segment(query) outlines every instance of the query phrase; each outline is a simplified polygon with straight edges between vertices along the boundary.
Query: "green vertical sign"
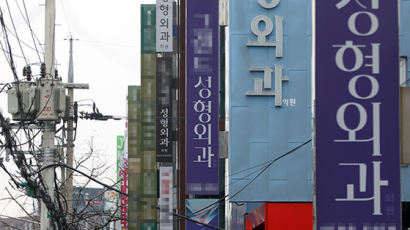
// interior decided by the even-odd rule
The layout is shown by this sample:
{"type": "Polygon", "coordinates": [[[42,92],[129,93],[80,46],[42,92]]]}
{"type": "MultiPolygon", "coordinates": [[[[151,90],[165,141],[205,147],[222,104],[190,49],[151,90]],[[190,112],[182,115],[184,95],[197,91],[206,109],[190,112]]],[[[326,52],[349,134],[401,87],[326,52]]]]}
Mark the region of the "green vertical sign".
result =
{"type": "Polygon", "coordinates": [[[128,205],[129,209],[128,214],[128,229],[140,229],[141,219],[141,204],[140,200],[141,196],[141,158],[142,160],[141,151],[141,90],[141,86],[129,86],[128,89],[128,158],[128,168],[129,180],[128,195],[129,193],[128,205]]]}
{"type": "MultiPolygon", "coordinates": [[[[121,190],[121,179],[120,172],[122,168],[122,164],[124,156],[124,136],[117,136],[116,142],[117,156],[116,170],[117,174],[117,186],[116,186],[118,190],[121,190]]],[[[119,193],[117,196],[117,206],[121,205],[120,204],[120,199],[121,197],[119,193]]],[[[116,214],[117,217],[120,216],[121,209],[119,213],[118,211],[116,214]]]]}
{"type": "MultiPolygon", "coordinates": [[[[119,173],[122,166],[122,161],[124,150],[124,136],[117,136],[117,181],[121,181],[119,180],[121,179],[119,173]]],[[[120,183],[117,183],[117,189],[120,189],[120,183]]]]}
{"type": "Polygon", "coordinates": [[[154,4],[144,4],[142,5],[141,6],[141,33],[142,31],[141,38],[141,52],[144,53],[155,53],[156,51],[156,5],[154,4]]]}
{"type": "Polygon", "coordinates": [[[142,217],[143,223],[155,223],[157,220],[157,211],[155,207],[157,206],[157,180],[156,157],[156,113],[155,98],[156,92],[155,69],[156,67],[155,54],[142,54],[141,58],[142,62],[141,69],[142,70],[141,79],[141,140],[142,161],[141,196],[142,200],[144,201],[142,205],[142,217]],[[147,202],[151,205],[146,205],[145,202],[147,202]]]}
{"type": "Polygon", "coordinates": [[[155,33],[156,27],[156,4],[146,4],[141,6],[141,66],[141,140],[141,215],[141,229],[154,229],[153,227],[157,225],[157,208],[158,199],[156,157],[156,37],[155,33]]]}

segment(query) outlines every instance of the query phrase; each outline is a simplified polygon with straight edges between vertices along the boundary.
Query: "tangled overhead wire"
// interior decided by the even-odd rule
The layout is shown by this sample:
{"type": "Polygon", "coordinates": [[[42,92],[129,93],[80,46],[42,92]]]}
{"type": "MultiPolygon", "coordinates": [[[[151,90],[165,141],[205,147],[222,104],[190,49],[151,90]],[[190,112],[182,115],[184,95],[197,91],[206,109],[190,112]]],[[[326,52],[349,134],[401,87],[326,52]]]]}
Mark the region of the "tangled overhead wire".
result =
{"type": "MultiPolygon", "coordinates": [[[[29,16],[24,0],[23,0],[24,12],[21,9],[16,0],[16,3],[24,20],[28,26],[34,43],[34,48],[20,39],[18,32],[13,21],[11,6],[7,0],[8,17],[10,15],[10,22],[6,21],[0,3],[0,27],[2,39],[0,39],[0,50],[5,56],[12,73],[13,78],[12,83],[0,83],[0,94],[8,91],[14,87],[16,98],[16,110],[19,115],[17,122],[10,122],[10,119],[5,117],[3,112],[0,110],[0,167],[10,178],[9,183],[16,189],[29,196],[40,199],[46,206],[55,229],[78,229],[79,222],[84,221],[88,221],[86,217],[92,214],[79,212],[67,213],[67,204],[72,201],[67,198],[63,189],[63,184],[65,183],[60,174],[56,174],[54,182],[52,185],[54,192],[49,193],[44,179],[41,173],[37,173],[42,167],[44,163],[42,157],[43,153],[40,139],[42,130],[41,127],[42,122],[37,120],[35,114],[33,119],[28,117],[28,112],[34,104],[34,100],[30,101],[23,101],[20,83],[37,83],[39,79],[51,77],[55,81],[58,77],[57,72],[52,75],[46,72],[46,69],[40,57],[40,52],[35,41],[36,37],[31,27],[29,16]],[[28,47],[36,52],[38,57],[39,63],[30,63],[25,48],[28,47]],[[17,73],[14,57],[19,57],[20,54],[25,63],[22,74],[17,73]],[[16,55],[10,44],[19,44],[20,52],[16,55]],[[33,75],[32,65],[39,65],[40,74],[33,75]],[[17,170],[11,169],[12,164],[17,170]],[[67,219],[68,215],[72,218],[67,219]]],[[[65,138],[64,134],[68,129],[65,127],[66,121],[72,120],[77,124],[78,114],[78,107],[74,105],[74,114],[65,116],[62,123],[56,124],[61,127],[56,130],[61,131],[62,138],[59,139],[60,152],[55,154],[63,154],[65,142],[65,138]]],[[[64,155],[55,163],[64,163],[64,155]]],[[[96,227],[106,225],[100,222],[95,224],[96,227]]],[[[115,221],[117,217],[113,216],[110,220],[115,221]]],[[[44,48],[40,45],[41,50],[44,48]]]]}
{"type": "Polygon", "coordinates": [[[92,112],[88,112],[82,111],[79,112],[80,116],[79,117],[80,119],[91,120],[98,120],[102,121],[113,120],[122,120],[127,118],[125,117],[109,115],[103,115],[99,110],[96,105],[94,101],[93,100],[93,104],[83,104],[80,106],[91,106],[92,108],[92,112]]]}

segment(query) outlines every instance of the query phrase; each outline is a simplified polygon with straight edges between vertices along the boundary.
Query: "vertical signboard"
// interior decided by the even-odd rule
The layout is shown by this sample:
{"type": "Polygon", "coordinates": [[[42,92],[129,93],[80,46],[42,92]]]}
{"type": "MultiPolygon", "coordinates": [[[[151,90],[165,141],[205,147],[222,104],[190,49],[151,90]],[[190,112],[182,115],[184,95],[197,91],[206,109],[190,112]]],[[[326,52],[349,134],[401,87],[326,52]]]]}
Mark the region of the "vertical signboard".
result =
{"type": "Polygon", "coordinates": [[[156,156],[156,107],[155,103],[156,99],[156,54],[142,54],[142,63],[141,68],[142,72],[141,79],[141,130],[142,168],[142,186],[141,188],[143,197],[152,198],[157,196],[157,179],[156,156]]]}
{"type": "Polygon", "coordinates": [[[156,0],[156,52],[173,52],[173,0],[156,0]]]}
{"type": "Polygon", "coordinates": [[[143,38],[141,50],[142,51],[141,58],[141,200],[141,229],[156,229],[157,223],[157,211],[156,207],[158,202],[158,175],[156,165],[156,64],[155,41],[155,22],[156,8],[155,4],[143,4],[141,7],[141,28],[143,28],[141,37],[143,38]]]}
{"type": "MultiPolygon", "coordinates": [[[[124,136],[117,136],[116,149],[117,147],[117,180],[118,182],[122,179],[121,175],[122,175],[121,171],[123,167],[122,165],[123,160],[124,146],[124,136]]],[[[121,189],[121,184],[122,183],[117,183],[117,189],[121,189]]]]}
{"type": "Polygon", "coordinates": [[[187,38],[186,62],[186,192],[189,194],[218,194],[218,110],[219,76],[218,21],[218,0],[189,0],[187,4],[186,34],[187,38]]]}
{"type": "MultiPolygon", "coordinates": [[[[127,147],[128,135],[126,131],[123,140],[123,148],[121,160],[121,164],[119,176],[121,178],[120,187],[121,192],[127,193],[128,195],[128,149],[127,147]]],[[[128,197],[125,195],[120,194],[120,211],[121,223],[122,229],[128,229],[128,197]]]]}
{"type": "Polygon", "coordinates": [[[156,133],[157,137],[156,144],[156,158],[157,162],[166,162],[173,163],[172,144],[173,137],[171,120],[172,112],[172,75],[173,71],[172,60],[173,57],[172,54],[164,54],[156,58],[156,79],[157,77],[156,86],[156,94],[157,92],[156,101],[156,128],[157,126],[156,133]]]}
{"type": "MultiPolygon", "coordinates": [[[[125,173],[125,161],[127,160],[124,156],[124,151],[125,151],[124,147],[125,139],[124,141],[124,136],[117,136],[117,182],[118,180],[117,188],[121,191],[123,191],[124,178],[126,177],[125,173]]],[[[118,194],[118,201],[117,201],[120,207],[119,210],[119,217],[122,219],[126,219],[128,210],[122,205],[125,203],[124,196],[120,194],[118,194]]],[[[127,229],[127,222],[125,221],[120,221],[121,223],[122,229],[127,229]]]]}
{"type": "MultiPolygon", "coordinates": [[[[218,219],[218,211],[219,203],[217,199],[186,199],[186,215],[190,217],[194,220],[210,225],[217,227],[219,223],[218,219]]],[[[186,230],[208,230],[213,229],[202,225],[201,225],[191,221],[186,221],[186,230]]]]}
{"type": "Polygon", "coordinates": [[[229,122],[230,178],[230,194],[234,194],[241,190],[231,201],[312,201],[312,150],[310,141],[312,132],[311,123],[311,19],[311,0],[290,1],[278,0],[235,0],[229,2],[230,32],[229,105],[230,118],[229,122]]]}
{"type": "Polygon", "coordinates": [[[141,52],[144,53],[155,53],[156,51],[156,5],[152,4],[142,4],[141,7],[141,52]]]}
{"type": "Polygon", "coordinates": [[[173,230],[173,167],[160,167],[160,180],[159,187],[160,185],[159,203],[160,219],[159,217],[160,222],[159,227],[160,230],[173,230]]]}
{"type": "Polygon", "coordinates": [[[127,99],[128,103],[128,136],[127,140],[128,154],[128,164],[129,168],[128,173],[129,180],[128,187],[129,185],[128,194],[128,229],[139,229],[141,206],[140,197],[141,199],[141,129],[141,118],[140,114],[141,108],[141,91],[140,86],[128,86],[128,95],[127,99]]]}
{"type": "Polygon", "coordinates": [[[399,61],[398,44],[398,1],[338,1],[316,0],[316,189],[317,229],[322,230],[351,229],[377,229],[396,230],[401,229],[400,219],[399,123],[398,74],[399,61]]]}

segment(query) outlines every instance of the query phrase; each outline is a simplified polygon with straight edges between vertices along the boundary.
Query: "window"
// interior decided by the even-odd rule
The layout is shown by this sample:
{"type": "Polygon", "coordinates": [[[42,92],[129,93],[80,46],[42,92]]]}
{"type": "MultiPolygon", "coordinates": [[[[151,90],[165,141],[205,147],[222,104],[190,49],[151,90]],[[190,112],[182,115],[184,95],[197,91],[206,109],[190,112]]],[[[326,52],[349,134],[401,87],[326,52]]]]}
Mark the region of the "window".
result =
{"type": "Polygon", "coordinates": [[[408,75],[408,63],[407,56],[401,56],[400,59],[399,82],[401,87],[407,87],[409,82],[407,75],[408,75]]]}
{"type": "Polygon", "coordinates": [[[410,229],[410,202],[402,202],[402,216],[403,224],[402,222],[403,230],[405,230],[410,229]]]}

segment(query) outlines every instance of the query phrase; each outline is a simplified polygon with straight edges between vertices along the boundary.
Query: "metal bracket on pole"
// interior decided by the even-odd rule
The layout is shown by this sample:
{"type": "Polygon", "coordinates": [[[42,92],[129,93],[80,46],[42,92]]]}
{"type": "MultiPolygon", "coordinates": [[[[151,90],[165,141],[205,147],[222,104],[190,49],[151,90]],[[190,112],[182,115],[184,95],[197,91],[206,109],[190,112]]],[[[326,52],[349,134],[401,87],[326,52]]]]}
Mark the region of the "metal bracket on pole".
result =
{"type": "Polygon", "coordinates": [[[68,89],[89,89],[89,84],[87,83],[62,83],[62,86],[68,89]]]}
{"type": "MultiPolygon", "coordinates": [[[[30,125],[25,125],[25,127],[31,130],[32,129],[42,129],[42,126],[41,125],[33,124],[28,124],[30,125]]],[[[13,129],[21,129],[22,125],[19,123],[12,123],[14,124],[10,124],[10,128],[13,129]]]]}
{"type": "Polygon", "coordinates": [[[45,149],[44,151],[43,149],[43,154],[45,161],[54,163],[55,161],[55,149],[45,149]]]}
{"type": "Polygon", "coordinates": [[[55,130],[54,131],[55,127],[54,129],[54,124],[44,124],[42,128],[43,128],[43,131],[47,131],[54,132],[55,130]]]}

